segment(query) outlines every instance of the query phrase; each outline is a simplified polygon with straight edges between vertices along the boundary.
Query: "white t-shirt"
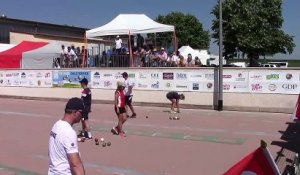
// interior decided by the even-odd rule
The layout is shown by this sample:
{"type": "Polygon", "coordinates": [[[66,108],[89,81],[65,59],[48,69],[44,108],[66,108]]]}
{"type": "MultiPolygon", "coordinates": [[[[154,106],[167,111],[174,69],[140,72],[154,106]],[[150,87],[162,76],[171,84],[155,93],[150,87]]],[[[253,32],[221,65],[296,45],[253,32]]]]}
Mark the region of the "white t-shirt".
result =
{"type": "Polygon", "coordinates": [[[68,51],[68,55],[73,59],[71,60],[76,60],[77,59],[77,55],[75,53],[73,49],[71,49],[69,53],[68,51]]]}
{"type": "Polygon", "coordinates": [[[79,153],[78,148],[77,137],[76,133],[72,127],[68,122],[62,120],[58,120],[54,125],[50,133],[49,146],[49,153],[48,151],[49,159],[49,164],[48,175],[71,175],[71,173],[70,166],[68,161],[67,154],[75,153],[79,153]]]}
{"type": "Polygon", "coordinates": [[[121,49],[122,47],[122,41],[119,37],[119,39],[115,40],[116,45],[116,49],[121,49]]]}
{"type": "Polygon", "coordinates": [[[133,89],[130,94],[129,92],[128,94],[128,90],[129,86],[132,86],[132,89],[134,85],[133,82],[128,79],[124,81],[125,89],[125,95],[128,96],[133,94],[133,89]]]}

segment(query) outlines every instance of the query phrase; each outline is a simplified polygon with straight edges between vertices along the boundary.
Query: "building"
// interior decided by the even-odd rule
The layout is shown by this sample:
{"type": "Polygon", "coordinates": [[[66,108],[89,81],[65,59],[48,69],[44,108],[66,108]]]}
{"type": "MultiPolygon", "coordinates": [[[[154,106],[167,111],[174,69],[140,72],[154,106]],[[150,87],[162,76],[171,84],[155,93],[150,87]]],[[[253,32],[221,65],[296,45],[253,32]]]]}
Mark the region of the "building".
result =
{"type": "Polygon", "coordinates": [[[87,28],[77,27],[65,25],[61,25],[32,21],[9,18],[2,16],[0,18],[0,43],[11,44],[18,44],[24,40],[31,41],[44,41],[48,42],[55,41],[61,41],[72,44],[76,46],[82,46],[84,42],[84,35],[87,28]]]}

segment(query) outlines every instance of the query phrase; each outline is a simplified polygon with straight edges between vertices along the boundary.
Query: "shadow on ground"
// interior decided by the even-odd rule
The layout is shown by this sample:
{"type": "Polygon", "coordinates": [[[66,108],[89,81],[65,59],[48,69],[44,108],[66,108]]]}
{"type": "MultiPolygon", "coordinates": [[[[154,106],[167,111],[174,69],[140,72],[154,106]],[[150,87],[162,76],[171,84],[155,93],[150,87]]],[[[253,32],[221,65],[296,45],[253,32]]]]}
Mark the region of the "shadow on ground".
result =
{"type": "Polygon", "coordinates": [[[280,147],[280,151],[277,154],[275,161],[278,166],[279,169],[282,174],[283,175],[290,175],[299,174],[297,168],[293,165],[298,164],[295,159],[295,155],[300,153],[300,121],[295,121],[293,122],[287,122],[287,129],[284,131],[279,131],[282,135],[280,139],[282,140],[280,141],[273,141],[270,145],[275,145],[280,147]]]}

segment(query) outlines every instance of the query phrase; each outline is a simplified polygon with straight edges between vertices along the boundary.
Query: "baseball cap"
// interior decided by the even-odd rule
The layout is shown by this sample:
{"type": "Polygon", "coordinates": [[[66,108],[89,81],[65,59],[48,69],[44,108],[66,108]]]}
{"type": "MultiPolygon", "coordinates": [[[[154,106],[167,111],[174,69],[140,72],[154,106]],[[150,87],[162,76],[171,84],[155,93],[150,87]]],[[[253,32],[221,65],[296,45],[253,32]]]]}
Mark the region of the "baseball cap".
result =
{"type": "Polygon", "coordinates": [[[82,83],[87,84],[88,84],[88,79],[84,78],[78,82],[82,83]]]}
{"type": "Polygon", "coordinates": [[[117,83],[117,87],[123,86],[124,87],[125,86],[123,82],[122,81],[118,81],[117,83]]]}
{"type": "Polygon", "coordinates": [[[68,110],[66,109],[71,110],[84,110],[85,107],[84,104],[83,100],[79,98],[75,97],[70,99],[69,100],[66,105],[65,109],[68,110]]]}
{"type": "Polygon", "coordinates": [[[123,72],[122,75],[126,77],[128,77],[128,73],[127,72],[123,72]]]}

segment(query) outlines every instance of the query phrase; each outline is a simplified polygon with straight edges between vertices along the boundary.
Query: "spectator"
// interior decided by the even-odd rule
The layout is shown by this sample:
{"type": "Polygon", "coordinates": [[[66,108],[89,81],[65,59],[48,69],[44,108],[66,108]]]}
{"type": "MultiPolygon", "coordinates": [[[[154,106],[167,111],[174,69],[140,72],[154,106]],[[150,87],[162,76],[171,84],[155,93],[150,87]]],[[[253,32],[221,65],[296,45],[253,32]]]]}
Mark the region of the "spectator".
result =
{"type": "Polygon", "coordinates": [[[195,59],[195,66],[199,66],[198,67],[202,66],[201,60],[196,56],[195,59]]]}
{"type": "Polygon", "coordinates": [[[122,40],[119,36],[118,34],[115,40],[115,44],[116,52],[118,54],[120,54],[122,50],[122,40]]]}
{"type": "Polygon", "coordinates": [[[68,52],[64,45],[62,45],[61,48],[62,48],[60,57],[60,61],[63,66],[66,67],[67,57],[67,52],[68,52]]]}
{"type": "Polygon", "coordinates": [[[68,64],[67,63],[68,67],[73,67],[74,66],[74,62],[77,58],[77,57],[74,51],[71,47],[68,47],[68,54],[67,52],[68,64]]]}
{"type": "Polygon", "coordinates": [[[167,53],[166,53],[164,48],[162,46],[161,51],[159,57],[162,61],[167,61],[168,58],[167,53]]]}
{"type": "Polygon", "coordinates": [[[157,50],[155,47],[151,52],[149,56],[151,64],[151,67],[158,67],[159,61],[160,60],[159,55],[157,52],[157,50]]]}
{"type": "Polygon", "coordinates": [[[61,68],[57,60],[55,60],[54,65],[54,69],[60,69],[61,68]]]}
{"type": "Polygon", "coordinates": [[[140,63],[140,53],[139,49],[135,48],[134,47],[133,58],[133,62],[134,66],[133,64],[134,67],[139,67],[140,63]]]}
{"type": "Polygon", "coordinates": [[[159,56],[160,62],[161,64],[160,65],[161,67],[165,67],[167,64],[168,56],[164,48],[162,46],[159,56]]]}
{"type": "Polygon", "coordinates": [[[195,63],[192,58],[192,55],[189,53],[188,55],[187,62],[186,66],[189,67],[194,67],[195,63]]]}
{"type": "Polygon", "coordinates": [[[139,34],[137,34],[137,46],[138,48],[142,48],[144,44],[144,38],[139,34]]]}
{"type": "Polygon", "coordinates": [[[85,66],[87,61],[87,48],[86,50],[85,46],[82,46],[81,52],[82,56],[82,66],[85,66]]]}
{"type": "Polygon", "coordinates": [[[179,51],[175,52],[174,51],[170,58],[169,61],[172,66],[177,65],[178,65],[179,61],[179,51]]]}
{"type": "Polygon", "coordinates": [[[77,50],[76,50],[74,45],[71,45],[71,58],[73,67],[77,67],[77,64],[76,64],[78,57],[76,53],[77,50]]]}
{"type": "Polygon", "coordinates": [[[186,67],[186,64],[183,56],[181,55],[179,55],[179,61],[178,66],[181,67],[186,67]]]}

